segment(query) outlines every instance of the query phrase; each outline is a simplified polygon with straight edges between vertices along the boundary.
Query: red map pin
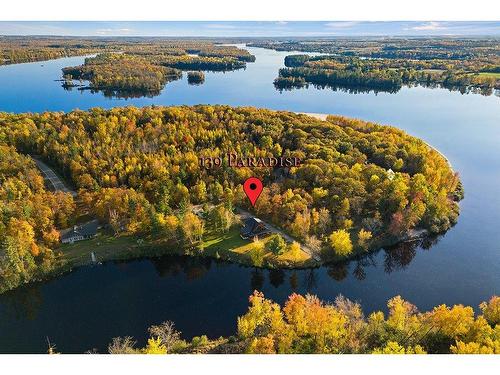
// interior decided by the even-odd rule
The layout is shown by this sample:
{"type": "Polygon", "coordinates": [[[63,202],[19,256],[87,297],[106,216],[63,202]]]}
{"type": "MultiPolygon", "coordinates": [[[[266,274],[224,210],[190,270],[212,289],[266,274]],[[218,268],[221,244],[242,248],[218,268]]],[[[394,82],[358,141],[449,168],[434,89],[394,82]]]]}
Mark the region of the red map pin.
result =
{"type": "Polygon", "coordinates": [[[263,189],[263,186],[262,181],[255,177],[249,177],[243,184],[243,189],[245,193],[249,199],[253,207],[255,204],[261,193],[263,189]]]}

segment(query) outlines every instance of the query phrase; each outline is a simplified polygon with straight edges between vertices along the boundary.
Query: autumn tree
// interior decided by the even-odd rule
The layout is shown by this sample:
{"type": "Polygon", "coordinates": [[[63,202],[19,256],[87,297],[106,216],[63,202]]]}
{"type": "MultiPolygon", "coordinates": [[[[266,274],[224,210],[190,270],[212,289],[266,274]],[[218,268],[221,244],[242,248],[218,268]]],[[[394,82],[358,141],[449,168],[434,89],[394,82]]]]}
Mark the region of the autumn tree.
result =
{"type": "Polygon", "coordinates": [[[195,214],[191,212],[187,212],[180,221],[180,229],[183,237],[187,244],[193,245],[201,240],[204,232],[204,224],[195,214]]]}
{"type": "Polygon", "coordinates": [[[341,229],[333,232],[329,237],[329,245],[336,255],[344,257],[352,253],[353,247],[349,234],[345,229],[341,229]]]}
{"type": "Polygon", "coordinates": [[[276,255],[281,255],[286,252],[287,247],[286,243],[282,236],[278,234],[274,236],[266,243],[266,249],[276,255]]]}

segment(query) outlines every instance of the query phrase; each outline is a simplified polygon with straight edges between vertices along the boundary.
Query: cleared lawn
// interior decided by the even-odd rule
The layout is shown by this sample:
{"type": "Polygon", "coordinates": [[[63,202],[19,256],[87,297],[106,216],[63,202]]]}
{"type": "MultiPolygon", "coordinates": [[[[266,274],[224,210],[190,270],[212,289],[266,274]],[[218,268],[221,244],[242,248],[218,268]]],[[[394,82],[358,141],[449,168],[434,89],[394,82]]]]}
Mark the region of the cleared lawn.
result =
{"type": "Polygon", "coordinates": [[[113,236],[105,234],[99,234],[97,237],[90,240],[79,241],[72,244],[64,244],[58,249],[63,255],[62,259],[72,267],[78,266],[91,263],[91,253],[94,251],[97,261],[102,261],[132,257],[138,249],[145,246],[138,243],[138,238],[133,236],[113,236]]]}
{"type": "Polygon", "coordinates": [[[492,77],[498,79],[500,79],[500,73],[488,72],[480,72],[479,75],[481,76],[488,77],[492,77]]]}
{"type": "MultiPolygon", "coordinates": [[[[253,242],[252,240],[245,240],[241,239],[238,228],[234,228],[222,237],[224,238],[218,242],[213,241],[214,245],[216,245],[218,249],[216,250],[220,253],[225,251],[242,256],[249,257],[249,252],[252,248],[253,242]]],[[[272,252],[265,250],[264,257],[265,260],[272,264],[280,264],[284,263],[291,264],[302,264],[306,262],[311,261],[311,257],[305,252],[301,250],[295,257],[289,252],[283,254],[278,256],[274,255],[272,252]]],[[[265,245],[276,235],[272,235],[259,239],[265,245]]],[[[209,250],[208,246],[205,251],[209,250]]]]}
{"type": "Polygon", "coordinates": [[[233,227],[226,233],[212,233],[212,232],[205,234],[203,243],[203,247],[205,252],[228,251],[234,249],[242,247],[249,243],[250,241],[244,240],[240,237],[240,233],[239,228],[233,227]]]}

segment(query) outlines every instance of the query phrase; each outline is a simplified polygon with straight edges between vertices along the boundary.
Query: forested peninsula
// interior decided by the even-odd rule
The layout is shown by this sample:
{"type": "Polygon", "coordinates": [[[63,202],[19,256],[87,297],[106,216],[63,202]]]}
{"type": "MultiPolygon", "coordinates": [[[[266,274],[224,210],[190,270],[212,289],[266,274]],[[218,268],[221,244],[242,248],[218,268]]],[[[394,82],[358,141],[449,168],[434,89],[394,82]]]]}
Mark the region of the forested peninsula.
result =
{"type": "Polygon", "coordinates": [[[422,141],[395,128],[338,116],[330,116],[324,121],[305,115],[247,107],[201,106],[95,109],[84,111],[14,114],[0,113],[0,274],[2,291],[88,263],[92,250],[100,261],[172,253],[213,257],[259,267],[307,267],[360,256],[389,243],[396,243],[417,233],[439,233],[447,230],[457,221],[459,209],[457,202],[462,196],[459,178],[442,155],[422,141]],[[203,168],[198,161],[199,157],[218,156],[229,152],[266,157],[296,157],[302,161],[300,167],[282,168],[234,168],[227,165],[214,169],[203,168]],[[95,240],[60,245],[60,230],[94,217],[100,221],[102,229],[95,240]],[[243,240],[239,235],[241,212],[248,212],[279,229],[266,238],[243,240]],[[76,195],[48,190],[30,155],[36,155],[57,171],[77,191],[76,195]],[[265,187],[254,209],[242,191],[242,181],[251,176],[260,177],[265,187]]]}
{"type": "Polygon", "coordinates": [[[446,88],[453,90],[482,93],[486,95],[490,95],[493,89],[500,89],[500,77],[497,72],[500,67],[500,61],[496,61],[497,65],[491,66],[492,62],[488,60],[476,60],[471,62],[456,60],[417,60],[395,59],[370,59],[347,56],[327,56],[290,55],[285,58],[286,67],[279,70],[279,77],[275,79],[274,84],[279,89],[285,89],[305,86],[310,83],[318,86],[348,89],[354,91],[376,91],[396,92],[404,85],[410,86],[417,85],[446,88]]]}

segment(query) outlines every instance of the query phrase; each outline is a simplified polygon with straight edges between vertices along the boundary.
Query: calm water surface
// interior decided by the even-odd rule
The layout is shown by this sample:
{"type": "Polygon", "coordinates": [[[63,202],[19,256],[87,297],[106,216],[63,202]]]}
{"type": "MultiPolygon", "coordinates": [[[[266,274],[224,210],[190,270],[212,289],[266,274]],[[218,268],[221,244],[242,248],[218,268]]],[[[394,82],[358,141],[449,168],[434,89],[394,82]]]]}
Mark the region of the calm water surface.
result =
{"type": "Polygon", "coordinates": [[[395,94],[381,93],[352,94],[313,87],[279,93],[272,84],[287,53],[254,48],[249,48],[257,57],[257,62],[248,64],[246,70],[226,73],[207,73],[205,85],[189,86],[186,78],[168,84],[158,97],[123,100],[79,90],[64,91],[57,80],[62,67],[80,64],[84,59],[79,57],[0,67],[0,111],[15,112],[66,111],[96,107],[195,104],[216,104],[247,105],[304,112],[332,113],[355,117],[396,126],[427,141],[444,153],[461,176],[466,194],[458,224],[443,236],[431,243],[379,251],[368,258],[343,265],[327,266],[313,270],[287,271],[263,271],[210,260],[176,257],[113,263],[79,269],[58,279],[22,288],[0,296],[0,352],[45,352],[47,336],[62,352],[82,352],[94,348],[103,352],[113,336],[132,335],[143,345],[147,327],[167,319],[174,321],[185,338],[203,334],[213,337],[235,333],[237,316],[246,311],[249,293],[258,288],[269,297],[282,303],[292,291],[313,293],[326,300],[332,300],[340,293],[363,304],[365,313],[378,309],[384,310],[387,299],[399,294],[424,310],[441,303],[477,305],[500,290],[500,97],[473,94],[465,95],[443,89],[404,88],[395,94]]]}

